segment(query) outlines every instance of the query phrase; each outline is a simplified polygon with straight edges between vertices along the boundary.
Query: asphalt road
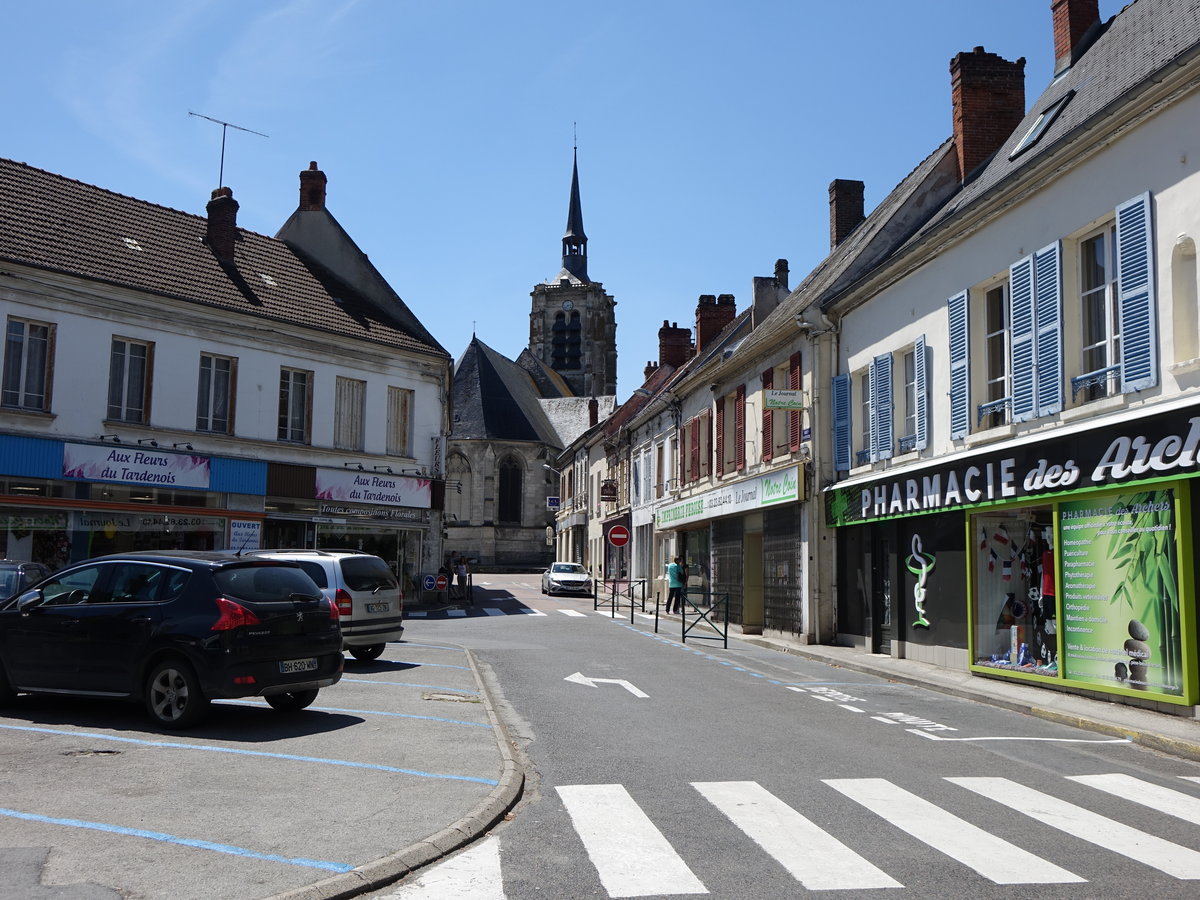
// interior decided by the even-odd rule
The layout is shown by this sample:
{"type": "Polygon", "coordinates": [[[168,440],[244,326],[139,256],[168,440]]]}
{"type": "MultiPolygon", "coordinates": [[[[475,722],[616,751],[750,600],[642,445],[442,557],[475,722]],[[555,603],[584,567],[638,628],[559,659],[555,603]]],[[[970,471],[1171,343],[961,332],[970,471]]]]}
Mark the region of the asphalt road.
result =
{"type": "Polygon", "coordinates": [[[419,626],[426,638],[469,646],[502,695],[501,710],[528,760],[527,791],[512,820],[466,851],[371,896],[400,900],[649,897],[703,894],[723,898],[792,898],[814,890],[839,890],[839,896],[865,896],[881,889],[918,897],[1194,897],[1200,873],[1200,766],[1147,751],[1121,740],[879,679],[731,640],[728,650],[712,639],[680,639],[677,622],[655,633],[652,619],[598,616],[586,600],[542,598],[535,578],[478,577],[496,599],[507,594],[540,614],[431,616],[419,626]]]}

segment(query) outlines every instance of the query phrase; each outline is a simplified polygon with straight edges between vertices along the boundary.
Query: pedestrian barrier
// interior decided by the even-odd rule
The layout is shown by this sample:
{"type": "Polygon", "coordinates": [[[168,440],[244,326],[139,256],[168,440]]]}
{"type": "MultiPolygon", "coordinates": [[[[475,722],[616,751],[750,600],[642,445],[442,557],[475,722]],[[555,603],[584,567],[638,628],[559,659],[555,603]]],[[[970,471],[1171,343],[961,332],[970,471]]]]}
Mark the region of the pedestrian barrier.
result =
{"type": "Polygon", "coordinates": [[[604,608],[608,609],[614,619],[620,611],[624,601],[628,604],[630,622],[633,623],[635,610],[640,608],[640,611],[645,612],[648,580],[613,579],[603,582],[603,588],[594,587],[594,612],[604,608]]]}
{"type": "MultiPolygon", "coordinates": [[[[704,633],[697,633],[694,637],[713,640],[717,635],[722,639],[724,648],[728,649],[729,615],[729,592],[721,594],[711,592],[686,590],[683,597],[683,606],[681,614],[682,642],[687,643],[688,634],[703,623],[716,632],[715,636],[704,633]]],[[[660,594],[655,594],[655,633],[659,632],[660,594]]]]}

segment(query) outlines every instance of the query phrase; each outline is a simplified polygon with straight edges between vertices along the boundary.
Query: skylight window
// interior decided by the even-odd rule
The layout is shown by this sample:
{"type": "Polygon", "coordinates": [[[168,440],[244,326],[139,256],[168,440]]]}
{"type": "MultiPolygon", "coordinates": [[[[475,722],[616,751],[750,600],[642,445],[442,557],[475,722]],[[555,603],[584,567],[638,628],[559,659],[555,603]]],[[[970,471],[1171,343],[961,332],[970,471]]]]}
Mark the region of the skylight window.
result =
{"type": "Polygon", "coordinates": [[[277,282],[270,276],[264,273],[260,273],[260,277],[267,285],[272,287],[277,286],[277,282]]]}
{"type": "Polygon", "coordinates": [[[124,237],[123,242],[127,248],[139,252],[144,252],[138,241],[132,238],[124,237]]]}
{"type": "Polygon", "coordinates": [[[1072,89],[1042,111],[1028,131],[1009,154],[1010,159],[1015,158],[1035,145],[1076,93],[1072,89]]]}

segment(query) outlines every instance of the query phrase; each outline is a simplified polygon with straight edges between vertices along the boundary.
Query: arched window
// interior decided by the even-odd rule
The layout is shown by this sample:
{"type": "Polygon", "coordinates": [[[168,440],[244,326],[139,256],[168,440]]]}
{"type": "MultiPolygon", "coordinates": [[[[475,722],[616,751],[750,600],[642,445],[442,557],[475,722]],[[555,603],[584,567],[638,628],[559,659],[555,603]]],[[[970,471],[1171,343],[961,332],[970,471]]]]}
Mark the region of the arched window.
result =
{"type": "Polygon", "coordinates": [[[578,311],[572,311],[571,318],[566,330],[566,368],[571,369],[579,369],[581,365],[581,319],[578,311]]]}
{"type": "Polygon", "coordinates": [[[447,520],[451,523],[469,523],[471,518],[472,475],[470,465],[465,456],[453,452],[447,458],[447,477],[445,509],[447,520]]]}
{"type": "Polygon", "coordinates": [[[523,482],[523,466],[518,459],[511,456],[503,458],[499,466],[497,501],[497,521],[506,524],[521,524],[522,516],[523,482]]]}

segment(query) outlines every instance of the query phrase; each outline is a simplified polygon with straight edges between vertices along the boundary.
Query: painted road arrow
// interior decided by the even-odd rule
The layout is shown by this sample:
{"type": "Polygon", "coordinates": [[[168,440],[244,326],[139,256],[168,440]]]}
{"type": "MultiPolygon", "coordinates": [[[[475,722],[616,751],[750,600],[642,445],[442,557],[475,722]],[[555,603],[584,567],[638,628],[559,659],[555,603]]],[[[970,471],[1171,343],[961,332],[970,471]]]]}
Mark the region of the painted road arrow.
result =
{"type": "Polygon", "coordinates": [[[624,688],[636,697],[641,698],[648,698],[649,695],[643,692],[627,681],[622,679],[592,678],[585,676],[581,673],[577,672],[565,678],[564,680],[571,682],[593,687],[597,687],[601,683],[615,684],[624,688]]]}

